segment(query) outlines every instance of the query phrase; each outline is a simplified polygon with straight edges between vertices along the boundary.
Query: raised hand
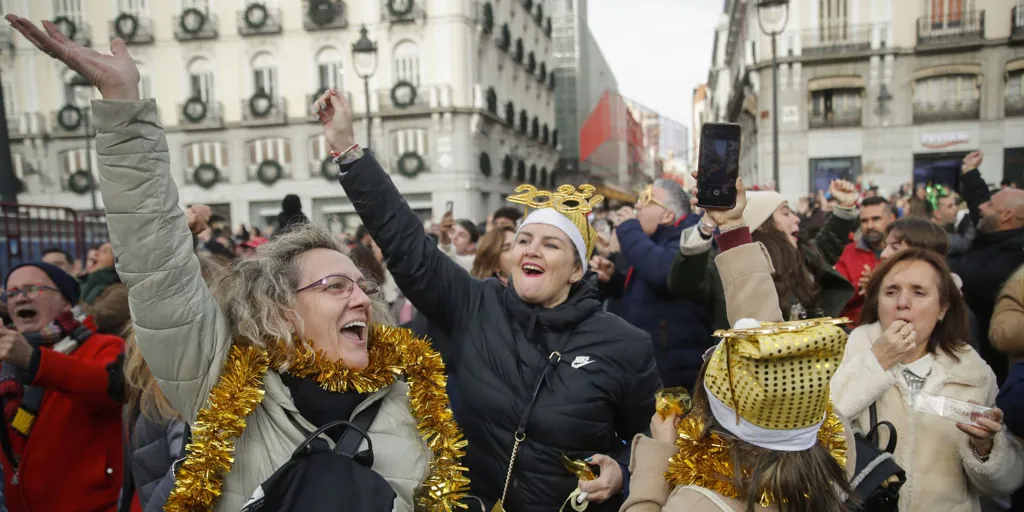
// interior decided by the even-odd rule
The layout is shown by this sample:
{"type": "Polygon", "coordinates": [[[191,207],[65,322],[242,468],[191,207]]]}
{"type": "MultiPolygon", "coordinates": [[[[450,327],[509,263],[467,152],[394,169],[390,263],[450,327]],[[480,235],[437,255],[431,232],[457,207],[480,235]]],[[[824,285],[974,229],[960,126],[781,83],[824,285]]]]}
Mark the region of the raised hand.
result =
{"type": "Polygon", "coordinates": [[[901,320],[896,320],[885,331],[879,339],[874,342],[871,349],[882,368],[887,371],[906,356],[917,350],[917,333],[913,325],[901,320]]]}
{"type": "Polygon", "coordinates": [[[112,55],[105,55],[83,46],[71,40],[49,21],[42,21],[45,32],[34,25],[31,21],[9,13],[5,17],[12,27],[23,35],[39,49],[51,57],[60,61],[87,79],[100,92],[104,99],[113,100],[139,100],[140,73],[123,40],[117,38],[112,41],[110,47],[112,55]]]}
{"type": "Polygon", "coordinates": [[[856,206],[859,195],[855,185],[845,180],[833,180],[830,184],[830,193],[837,201],[839,206],[848,208],[856,206]]]}
{"type": "MultiPolygon", "coordinates": [[[[737,193],[736,202],[734,207],[728,210],[714,209],[706,209],[705,213],[706,217],[710,218],[718,227],[724,230],[732,228],[742,224],[743,215],[746,205],[746,190],[741,177],[736,180],[737,193]]],[[[696,208],[698,191],[696,187],[692,187],[690,192],[691,198],[691,206],[696,208]]],[[[695,171],[690,174],[696,180],[697,178],[697,172],[695,171]]]]}
{"type": "Polygon", "coordinates": [[[980,151],[974,151],[964,157],[961,170],[965,174],[976,169],[980,166],[983,161],[983,153],[980,151]]]}
{"type": "Polygon", "coordinates": [[[332,150],[339,153],[346,151],[355,143],[352,108],[345,99],[334,89],[330,89],[322,94],[312,106],[312,110],[321,123],[326,140],[332,150]]]}

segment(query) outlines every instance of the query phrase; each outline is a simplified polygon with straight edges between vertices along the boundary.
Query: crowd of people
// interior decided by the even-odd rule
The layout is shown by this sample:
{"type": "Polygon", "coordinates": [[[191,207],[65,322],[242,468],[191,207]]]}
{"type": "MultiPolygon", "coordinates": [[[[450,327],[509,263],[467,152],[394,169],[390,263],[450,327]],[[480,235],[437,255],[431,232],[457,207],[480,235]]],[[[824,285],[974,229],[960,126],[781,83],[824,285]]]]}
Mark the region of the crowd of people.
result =
{"type": "Polygon", "coordinates": [[[103,97],[93,101],[99,174],[111,243],[92,248],[84,265],[57,249],[3,271],[0,388],[6,425],[0,432],[3,508],[14,512],[59,511],[428,510],[647,512],[790,510],[998,511],[1023,506],[1024,456],[1024,250],[1024,191],[1008,186],[992,192],[980,175],[981,152],[965,157],[958,188],[930,185],[888,197],[842,180],[792,208],[780,193],[738,186],[734,208],[702,211],[678,181],[656,179],[632,204],[612,208],[587,185],[518,198],[480,223],[446,212],[426,229],[372,153],[355,141],[351,108],[336,90],[325,91],[312,106],[337,165],[340,188],[356,207],[362,225],[355,234],[334,234],[303,213],[297,196],[285,197],[277,225],[235,231],[202,204],[181,209],[155,102],[139,100],[137,67],[119,38],[107,56],[74,43],[45,21],[42,28],[9,14],[11,25],[44,52],[89,79],[103,97]],[[877,482],[867,477],[895,466],[877,482]]]}

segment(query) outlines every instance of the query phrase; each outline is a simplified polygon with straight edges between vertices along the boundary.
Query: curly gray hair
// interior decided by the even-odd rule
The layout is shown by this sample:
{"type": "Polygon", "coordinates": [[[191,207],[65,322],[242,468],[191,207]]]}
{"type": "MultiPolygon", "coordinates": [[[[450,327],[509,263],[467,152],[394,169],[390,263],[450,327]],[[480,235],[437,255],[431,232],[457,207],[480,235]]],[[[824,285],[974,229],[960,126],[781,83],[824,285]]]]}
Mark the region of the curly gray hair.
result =
{"type": "MultiPolygon", "coordinates": [[[[324,227],[314,224],[304,224],[258,247],[253,258],[234,261],[226,271],[211,276],[210,287],[218,303],[227,317],[234,340],[261,347],[276,340],[282,341],[290,348],[293,342],[294,330],[290,317],[296,318],[300,328],[304,320],[294,311],[297,298],[296,290],[304,284],[299,282],[300,270],[295,260],[297,256],[314,249],[324,249],[346,253],[333,235],[324,227]]],[[[375,323],[390,325],[394,323],[387,306],[379,293],[372,301],[372,318],[375,323]]]]}

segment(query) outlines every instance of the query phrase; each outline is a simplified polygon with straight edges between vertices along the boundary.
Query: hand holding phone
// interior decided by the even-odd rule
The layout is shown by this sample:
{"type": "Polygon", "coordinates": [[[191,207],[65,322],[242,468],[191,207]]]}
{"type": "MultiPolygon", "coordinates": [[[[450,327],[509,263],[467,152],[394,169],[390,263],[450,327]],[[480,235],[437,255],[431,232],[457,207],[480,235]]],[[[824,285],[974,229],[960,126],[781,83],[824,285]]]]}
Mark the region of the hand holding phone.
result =
{"type": "Polygon", "coordinates": [[[740,133],[740,125],[732,123],[703,123],[701,131],[697,176],[697,207],[708,209],[729,210],[736,206],[736,183],[739,171],[740,133]]]}

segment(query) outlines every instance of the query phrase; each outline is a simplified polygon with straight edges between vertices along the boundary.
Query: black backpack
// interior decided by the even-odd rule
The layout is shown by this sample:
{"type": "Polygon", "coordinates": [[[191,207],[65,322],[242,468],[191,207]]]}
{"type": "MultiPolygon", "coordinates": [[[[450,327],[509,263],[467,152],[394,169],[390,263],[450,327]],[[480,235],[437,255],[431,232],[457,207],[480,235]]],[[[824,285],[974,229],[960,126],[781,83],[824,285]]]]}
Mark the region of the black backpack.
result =
{"type": "Polygon", "coordinates": [[[380,407],[381,401],[377,401],[358,415],[353,422],[337,421],[326,424],[308,436],[294,451],[291,458],[257,489],[240,512],[292,512],[322,510],[332,510],[352,512],[393,512],[396,493],[382,476],[372,470],[373,458],[372,442],[365,432],[380,407]],[[342,425],[347,427],[334,450],[329,450],[326,442],[318,437],[324,431],[342,425]],[[358,448],[364,438],[369,448],[359,453],[358,448]]]}
{"type": "Polygon", "coordinates": [[[869,407],[870,429],[866,435],[856,434],[856,474],[851,484],[859,500],[859,505],[850,504],[852,510],[871,512],[894,512],[898,511],[899,492],[901,487],[906,481],[905,471],[896,463],[893,457],[897,441],[897,432],[890,422],[877,422],[877,406],[873,404],[869,407]],[[885,426],[889,432],[889,441],[884,449],[878,448],[879,426],[885,426]]]}

